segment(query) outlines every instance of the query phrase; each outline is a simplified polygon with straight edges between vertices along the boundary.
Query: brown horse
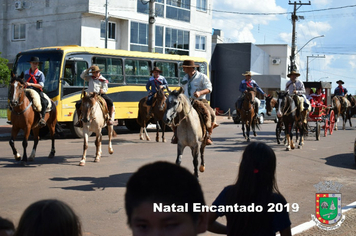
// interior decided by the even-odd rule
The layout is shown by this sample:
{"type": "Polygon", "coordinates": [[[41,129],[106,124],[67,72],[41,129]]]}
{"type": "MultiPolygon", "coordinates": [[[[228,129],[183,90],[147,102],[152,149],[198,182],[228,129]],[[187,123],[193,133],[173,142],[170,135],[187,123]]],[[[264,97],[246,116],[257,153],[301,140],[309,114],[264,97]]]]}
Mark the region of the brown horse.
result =
{"type": "MultiPolygon", "coordinates": [[[[339,116],[341,116],[343,120],[343,124],[342,129],[345,130],[345,126],[347,118],[347,113],[349,108],[350,102],[346,99],[340,98],[342,97],[335,95],[332,99],[332,105],[334,112],[336,121],[337,119],[338,121],[339,116]]],[[[334,130],[338,130],[337,126],[336,124],[334,130]]]]}
{"type": "Polygon", "coordinates": [[[241,116],[242,126],[243,135],[249,143],[250,139],[249,135],[251,127],[252,127],[253,132],[254,136],[258,136],[257,135],[255,131],[255,127],[259,128],[258,125],[255,112],[254,105],[255,98],[256,94],[256,89],[254,88],[247,88],[247,92],[244,97],[244,99],[242,103],[242,108],[240,112],[241,116]],[[246,134],[245,131],[245,124],[246,126],[246,134]]]}
{"type": "MultiPolygon", "coordinates": [[[[350,94],[349,95],[348,93],[347,98],[349,101],[351,105],[348,110],[346,118],[347,119],[349,120],[350,127],[352,127],[352,124],[351,119],[356,113],[356,101],[355,97],[350,94]]],[[[346,124],[346,121],[345,122],[346,124]]]]}
{"type": "Polygon", "coordinates": [[[162,133],[162,142],[166,142],[164,135],[166,123],[163,121],[163,117],[167,107],[166,100],[167,98],[164,92],[164,88],[158,90],[153,99],[152,108],[152,113],[150,117],[147,117],[147,106],[146,108],[147,97],[142,98],[139,103],[139,110],[137,119],[137,123],[141,126],[140,133],[140,140],[143,140],[143,131],[148,142],[150,138],[147,132],[146,128],[149,122],[156,123],[156,142],[159,142],[159,127],[161,127],[162,133]]]}
{"type": "MultiPolygon", "coordinates": [[[[27,97],[25,92],[24,73],[23,73],[18,77],[12,73],[12,77],[9,96],[10,105],[11,109],[11,116],[12,128],[11,137],[9,143],[12,149],[14,156],[17,161],[21,161],[21,165],[26,165],[28,159],[33,162],[36,154],[36,150],[39,140],[40,127],[37,124],[40,118],[39,113],[34,110],[32,106],[32,101],[27,97]],[[24,136],[22,144],[23,148],[23,154],[22,159],[15,147],[14,140],[16,139],[18,132],[22,129],[24,132],[24,136]],[[34,138],[34,145],[30,156],[27,160],[27,154],[26,149],[28,145],[28,138],[30,134],[31,130],[32,130],[34,138]]],[[[55,155],[55,143],[54,138],[55,132],[55,128],[57,121],[57,113],[55,105],[52,100],[52,107],[51,111],[46,113],[45,118],[47,125],[49,129],[52,142],[51,150],[48,158],[53,158],[55,155]]]]}
{"type": "MultiPolygon", "coordinates": [[[[270,116],[273,108],[275,108],[277,112],[278,108],[278,102],[276,98],[274,98],[270,95],[266,97],[266,112],[268,116],[270,116]]],[[[282,130],[284,130],[284,124],[281,116],[280,118],[276,119],[278,120],[276,126],[276,135],[277,143],[280,144],[280,139],[281,141],[280,135],[282,130]]]]}

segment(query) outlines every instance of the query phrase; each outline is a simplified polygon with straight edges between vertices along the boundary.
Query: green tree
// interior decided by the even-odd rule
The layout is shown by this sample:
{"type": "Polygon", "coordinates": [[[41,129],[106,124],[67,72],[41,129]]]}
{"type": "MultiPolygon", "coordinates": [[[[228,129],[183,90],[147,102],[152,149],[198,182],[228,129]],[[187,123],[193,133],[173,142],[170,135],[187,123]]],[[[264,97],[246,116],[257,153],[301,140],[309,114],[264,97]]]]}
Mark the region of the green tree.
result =
{"type": "MultiPolygon", "coordinates": [[[[8,61],[7,59],[3,58],[0,56],[0,87],[4,87],[9,85],[10,80],[10,76],[11,72],[7,65],[8,61]]],[[[0,54],[1,55],[1,51],[0,54]]]]}

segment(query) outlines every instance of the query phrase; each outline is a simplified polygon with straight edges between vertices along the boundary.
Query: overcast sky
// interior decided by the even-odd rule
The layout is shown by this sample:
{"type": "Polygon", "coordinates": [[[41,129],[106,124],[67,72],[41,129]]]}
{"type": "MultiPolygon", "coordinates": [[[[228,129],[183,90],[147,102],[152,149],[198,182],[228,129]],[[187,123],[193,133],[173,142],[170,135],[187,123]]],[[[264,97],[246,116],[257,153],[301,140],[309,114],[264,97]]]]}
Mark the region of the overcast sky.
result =
{"type": "MultiPolygon", "coordinates": [[[[297,40],[296,42],[297,50],[306,45],[299,53],[301,64],[298,69],[301,74],[300,80],[306,81],[306,72],[307,56],[317,55],[321,56],[325,55],[325,58],[313,58],[309,57],[309,81],[327,81],[332,82],[333,89],[337,86],[336,81],[340,79],[345,82],[345,86],[351,94],[356,95],[356,85],[354,73],[356,66],[356,0],[310,0],[311,5],[302,5],[297,11],[297,16],[304,16],[304,20],[300,19],[296,24],[297,40]],[[309,40],[320,35],[326,36],[314,39],[305,45],[309,40]]],[[[289,0],[213,0],[213,28],[222,30],[224,34],[224,43],[245,42],[250,42],[256,44],[287,44],[291,45],[292,31],[291,16],[294,6],[289,4],[289,0]],[[238,13],[288,13],[286,14],[262,14],[258,15],[240,14],[238,13]]],[[[303,3],[309,3],[309,1],[300,1],[303,3]]]]}

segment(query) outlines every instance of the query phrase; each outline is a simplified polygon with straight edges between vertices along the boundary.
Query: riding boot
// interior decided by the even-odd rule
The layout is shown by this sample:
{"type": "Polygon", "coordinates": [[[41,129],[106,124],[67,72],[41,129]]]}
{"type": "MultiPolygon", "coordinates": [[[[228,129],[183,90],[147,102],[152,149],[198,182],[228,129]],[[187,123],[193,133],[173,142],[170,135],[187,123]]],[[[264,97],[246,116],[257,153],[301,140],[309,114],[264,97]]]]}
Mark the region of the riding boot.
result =
{"type": "Polygon", "coordinates": [[[146,118],[150,118],[152,113],[152,106],[148,105],[147,106],[147,113],[146,118]]]}
{"type": "Polygon", "coordinates": [[[40,119],[38,123],[38,126],[41,128],[46,126],[46,122],[44,118],[45,118],[46,109],[47,109],[46,107],[42,107],[42,110],[40,114],[40,119]]]}
{"type": "Polygon", "coordinates": [[[213,125],[212,127],[207,129],[208,135],[207,139],[206,140],[206,145],[212,145],[213,143],[211,139],[211,135],[214,127],[213,125]]]}
{"type": "Polygon", "coordinates": [[[115,112],[114,106],[112,106],[111,108],[110,106],[109,112],[110,113],[108,118],[107,116],[107,125],[112,125],[114,124],[114,120],[115,112]]]}
{"type": "Polygon", "coordinates": [[[77,112],[78,120],[74,126],[77,127],[82,128],[83,126],[83,124],[81,114],[81,109],[77,109],[77,112]]]}
{"type": "Polygon", "coordinates": [[[171,140],[172,145],[173,144],[177,144],[178,143],[177,132],[177,127],[175,126],[170,127],[172,128],[174,134],[171,140]]]}

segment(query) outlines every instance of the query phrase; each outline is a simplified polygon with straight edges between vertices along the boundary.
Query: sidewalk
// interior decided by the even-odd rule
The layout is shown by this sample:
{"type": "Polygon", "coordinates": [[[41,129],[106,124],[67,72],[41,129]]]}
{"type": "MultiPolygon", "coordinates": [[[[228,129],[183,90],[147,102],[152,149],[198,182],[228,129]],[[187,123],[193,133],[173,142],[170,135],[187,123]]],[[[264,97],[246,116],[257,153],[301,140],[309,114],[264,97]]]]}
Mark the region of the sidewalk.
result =
{"type": "MultiPolygon", "coordinates": [[[[0,118],[0,138],[5,137],[10,137],[11,133],[12,125],[9,125],[7,122],[7,118],[0,118]]],[[[20,132],[22,132],[21,130],[20,132]]]]}
{"type": "Polygon", "coordinates": [[[338,229],[334,230],[328,230],[330,231],[320,229],[316,226],[311,225],[315,225],[315,223],[311,221],[304,224],[296,227],[292,229],[292,235],[299,236],[340,236],[338,235],[347,236],[355,236],[356,234],[356,209],[354,205],[353,207],[355,208],[352,208],[347,211],[342,213],[345,217],[345,220],[338,229]],[[312,227],[307,230],[301,232],[302,228],[308,228],[308,225],[309,226],[313,226],[312,227]]]}

